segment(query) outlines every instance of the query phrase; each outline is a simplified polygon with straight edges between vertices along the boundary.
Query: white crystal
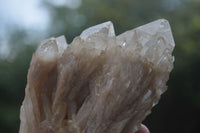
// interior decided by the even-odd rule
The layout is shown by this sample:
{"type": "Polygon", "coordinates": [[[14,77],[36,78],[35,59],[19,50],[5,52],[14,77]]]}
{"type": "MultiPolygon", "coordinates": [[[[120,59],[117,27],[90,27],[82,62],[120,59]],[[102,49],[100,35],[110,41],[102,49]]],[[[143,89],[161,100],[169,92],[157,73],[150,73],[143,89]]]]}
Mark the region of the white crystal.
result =
{"type": "Polygon", "coordinates": [[[64,35],[63,35],[61,36],[60,36],[56,38],[54,39],[56,39],[56,43],[58,48],[58,50],[61,56],[63,52],[64,54],[64,52],[68,45],[67,43],[64,35]]]}
{"type": "MultiPolygon", "coordinates": [[[[164,19],[160,19],[160,20],[155,21],[126,32],[116,37],[119,43],[119,45],[126,43],[128,45],[128,49],[134,53],[132,54],[138,53],[138,55],[139,55],[146,58],[148,61],[153,62],[158,65],[162,59],[166,57],[166,61],[169,60],[173,59],[173,57],[169,55],[171,55],[175,45],[171,30],[168,21],[164,19]],[[163,58],[159,58],[162,57],[164,57],[163,58]]],[[[173,66],[169,67],[172,68],[172,67],[173,66]]],[[[171,69],[168,70],[171,71],[171,69]]]]}
{"type": "Polygon", "coordinates": [[[95,26],[93,26],[83,31],[80,36],[82,38],[80,39],[86,40],[86,39],[94,34],[99,32],[104,29],[105,34],[108,34],[109,37],[111,37],[115,36],[115,33],[113,25],[111,21],[106,22],[101,24],[99,24],[95,26]]]}
{"type": "Polygon", "coordinates": [[[55,59],[60,57],[64,52],[64,51],[67,47],[68,46],[66,42],[66,40],[64,36],[61,36],[56,38],[54,37],[53,37],[49,39],[42,41],[40,46],[38,48],[36,52],[36,54],[38,57],[39,55],[42,60],[51,61],[55,60],[55,59]]]}

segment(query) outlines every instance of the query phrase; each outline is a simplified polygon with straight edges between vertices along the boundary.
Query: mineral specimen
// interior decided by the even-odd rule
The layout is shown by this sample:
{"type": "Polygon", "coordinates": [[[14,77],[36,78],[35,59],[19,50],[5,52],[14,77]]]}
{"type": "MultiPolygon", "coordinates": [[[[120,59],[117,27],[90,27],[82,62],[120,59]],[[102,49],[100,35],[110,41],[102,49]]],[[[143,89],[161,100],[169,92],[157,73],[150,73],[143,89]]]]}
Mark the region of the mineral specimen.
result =
{"type": "Polygon", "coordinates": [[[133,133],[138,130],[140,124],[149,113],[151,109],[158,101],[161,95],[167,88],[166,83],[169,77],[169,74],[173,67],[174,58],[172,52],[175,45],[168,20],[161,19],[137,28],[126,32],[116,37],[112,22],[107,22],[89,28],[82,32],[80,36],[75,38],[71,44],[67,45],[64,36],[56,38],[51,38],[42,42],[36,51],[33,55],[28,74],[28,81],[25,91],[25,98],[21,107],[20,120],[21,118],[20,133],[133,133]]]}

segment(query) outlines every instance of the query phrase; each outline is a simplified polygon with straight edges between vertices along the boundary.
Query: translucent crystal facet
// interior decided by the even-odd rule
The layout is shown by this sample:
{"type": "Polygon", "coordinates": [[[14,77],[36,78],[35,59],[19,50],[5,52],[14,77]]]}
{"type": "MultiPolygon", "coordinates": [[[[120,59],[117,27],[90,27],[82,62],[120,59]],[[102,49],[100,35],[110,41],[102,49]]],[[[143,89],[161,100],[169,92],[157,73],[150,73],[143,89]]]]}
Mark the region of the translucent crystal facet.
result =
{"type": "Polygon", "coordinates": [[[21,107],[20,120],[21,118],[20,133],[133,133],[138,130],[140,124],[150,112],[151,108],[158,103],[160,96],[167,88],[166,83],[169,77],[169,74],[173,67],[174,58],[172,52],[175,45],[168,20],[161,19],[121,34],[116,37],[112,22],[106,22],[89,28],[82,32],[80,36],[75,38],[71,44],[67,45],[64,36],[49,39],[42,42],[34,54],[28,72],[25,98],[21,107]]]}
{"type": "Polygon", "coordinates": [[[104,32],[104,34],[106,34],[111,37],[115,36],[115,33],[114,28],[112,22],[109,21],[95,26],[93,26],[83,31],[80,36],[82,38],[80,39],[86,40],[88,37],[93,36],[94,36],[95,33],[104,32]]]}

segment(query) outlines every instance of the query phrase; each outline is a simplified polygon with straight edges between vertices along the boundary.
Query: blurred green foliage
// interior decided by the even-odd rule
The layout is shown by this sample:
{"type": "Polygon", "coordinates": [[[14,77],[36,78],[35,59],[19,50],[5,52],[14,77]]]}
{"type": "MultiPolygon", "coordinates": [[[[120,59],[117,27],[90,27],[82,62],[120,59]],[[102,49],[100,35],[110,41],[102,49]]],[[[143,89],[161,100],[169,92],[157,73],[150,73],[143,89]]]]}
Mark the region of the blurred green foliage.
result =
{"type": "MultiPolygon", "coordinates": [[[[169,20],[173,32],[176,45],[174,52],[175,60],[174,68],[168,83],[169,89],[162,97],[160,103],[153,109],[152,113],[144,122],[149,128],[152,133],[196,133],[200,132],[200,128],[198,124],[200,123],[200,68],[200,1],[198,0],[127,0],[82,0],[82,3],[80,7],[76,9],[71,9],[65,6],[57,6],[46,0],[42,0],[43,7],[47,9],[51,20],[47,33],[48,37],[61,35],[64,34],[67,38],[69,44],[74,37],[80,34],[82,30],[90,26],[111,20],[114,24],[117,35],[118,34],[157,19],[162,18],[169,20]]],[[[8,43],[12,48],[12,52],[17,51],[11,59],[0,58],[0,133],[11,133],[18,132],[20,122],[19,119],[19,111],[24,95],[24,90],[26,83],[26,77],[31,57],[37,46],[33,44],[38,44],[40,40],[32,40],[28,36],[29,32],[23,29],[18,30],[14,28],[11,29],[8,43]]],[[[40,33],[33,32],[31,35],[40,36],[40,33]]]]}

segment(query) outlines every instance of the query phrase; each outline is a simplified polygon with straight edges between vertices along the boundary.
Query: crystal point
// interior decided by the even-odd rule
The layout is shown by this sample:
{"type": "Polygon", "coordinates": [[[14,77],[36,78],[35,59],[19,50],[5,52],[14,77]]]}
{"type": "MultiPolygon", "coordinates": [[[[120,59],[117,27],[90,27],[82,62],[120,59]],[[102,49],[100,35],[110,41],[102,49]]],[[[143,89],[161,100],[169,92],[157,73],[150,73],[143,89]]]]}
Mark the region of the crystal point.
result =
{"type": "Polygon", "coordinates": [[[126,32],[116,37],[113,28],[112,22],[106,22],[87,29],[81,33],[80,37],[75,38],[71,44],[67,45],[64,37],[52,38],[42,42],[34,54],[32,58],[31,64],[28,72],[25,98],[21,107],[20,117],[21,121],[19,133],[133,133],[138,130],[141,123],[150,112],[152,107],[157,104],[161,94],[167,89],[166,83],[169,77],[169,74],[173,67],[174,58],[172,52],[175,45],[168,20],[161,19],[126,32]]]}
{"type": "Polygon", "coordinates": [[[85,40],[89,37],[94,35],[96,32],[96,34],[100,32],[104,33],[105,34],[106,34],[111,37],[115,36],[115,33],[113,25],[111,21],[107,21],[109,22],[105,22],[101,24],[99,24],[95,26],[93,26],[83,31],[80,36],[81,38],[81,39],[85,40]]]}

